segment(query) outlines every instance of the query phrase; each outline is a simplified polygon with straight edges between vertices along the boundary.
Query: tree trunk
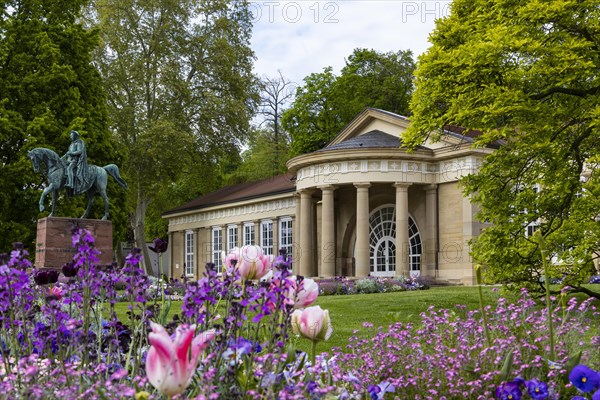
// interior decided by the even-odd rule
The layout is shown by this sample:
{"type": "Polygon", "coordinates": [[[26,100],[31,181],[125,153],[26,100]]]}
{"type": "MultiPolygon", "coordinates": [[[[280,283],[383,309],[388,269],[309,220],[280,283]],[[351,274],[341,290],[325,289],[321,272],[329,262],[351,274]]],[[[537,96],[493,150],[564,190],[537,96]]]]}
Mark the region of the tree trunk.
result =
{"type": "Polygon", "coordinates": [[[140,248],[143,256],[140,267],[144,270],[146,274],[150,276],[153,275],[152,266],[150,262],[148,249],[146,245],[145,228],[145,217],[148,205],[143,189],[138,186],[136,207],[134,217],[132,222],[133,224],[134,238],[136,247],[140,248]]]}

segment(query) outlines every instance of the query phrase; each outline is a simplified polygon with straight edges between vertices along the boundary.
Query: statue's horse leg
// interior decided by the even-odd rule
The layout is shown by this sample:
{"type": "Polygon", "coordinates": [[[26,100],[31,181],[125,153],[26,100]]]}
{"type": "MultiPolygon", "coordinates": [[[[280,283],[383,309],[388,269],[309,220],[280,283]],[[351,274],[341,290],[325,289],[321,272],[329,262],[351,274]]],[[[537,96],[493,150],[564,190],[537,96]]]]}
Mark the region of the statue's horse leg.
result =
{"type": "Polygon", "coordinates": [[[82,219],[86,218],[90,211],[93,204],[94,198],[94,197],[96,190],[94,186],[93,186],[86,192],[88,199],[88,203],[86,209],[84,213],[81,217],[82,219]]]}
{"type": "Polygon", "coordinates": [[[108,198],[106,192],[108,181],[108,175],[105,169],[98,167],[98,176],[96,182],[96,187],[103,199],[105,208],[105,212],[102,220],[107,220],[109,215],[109,203],[108,198]]]}
{"type": "Polygon", "coordinates": [[[48,193],[52,192],[52,211],[50,215],[49,216],[53,215],[55,210],[56,196],[55,194],[56,192],[54,185],[51,182],[43,191],[41,197],[40,195],[39,204],[39,211],[42,212],[45,210],[44,202],[48,193]]]}

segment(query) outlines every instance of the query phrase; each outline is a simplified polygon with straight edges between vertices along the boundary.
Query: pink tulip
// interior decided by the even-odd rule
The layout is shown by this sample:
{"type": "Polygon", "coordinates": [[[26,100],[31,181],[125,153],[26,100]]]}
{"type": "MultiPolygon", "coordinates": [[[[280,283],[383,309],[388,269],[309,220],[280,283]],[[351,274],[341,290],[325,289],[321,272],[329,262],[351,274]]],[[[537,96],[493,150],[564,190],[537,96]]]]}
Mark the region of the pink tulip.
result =
{"type": "Polygon", "coordinates": [[[61,299],[63,294],[63,290],[59,287],[57,286],[53,286],[50,290],[50,294],[55,297],[59,300],[61,299]]]}
{"type": "Polygon", "coordinates": [[[173,396],[183,392],[190,383],[196,369],[199,357],[202,351],[215,336],[214,330],[204,332],[194,337],[195,325],[190,326],[184,325],[180,326],[176,329],[175,338],[171,338],[165,329],[159,324],[150,321],[152,330],[148,338],[151,346],[146,359],[146,374],[150,383],[158,390],[167,396],[173,396]]]}
{"type": "Polygon", "coordinates": [[[313,306],[302,310],[295,310],[291,316],[292,326],[292,330],[295,334],[306,338],[314,342],[328,340],[332,333],[333,329],[329,316],[328,310],[324,310],[319,306],[313,306]]]}
{"type": "Polygon", "coordinates": [[[319,286],[313,279],[305,278],[299,283],[296,276],[291,277],[295,284],[295,297],[294,308],[304,308],[314,303],[318,296],[319,292],[319,286]]]}
{"type": "Polygon", "coordinates": [[[239,271],[242,279],[247,280],[259,279],[268,273],[271,268],[272,262],[272,256],[264,255],[263,250],[258,246],[252,246],[248,245],[241,248],[242,249],[234,248],[225,256],[225,265],[227,266],[231,265],[232,261],[236,261],[236,267],[239,271]]]}

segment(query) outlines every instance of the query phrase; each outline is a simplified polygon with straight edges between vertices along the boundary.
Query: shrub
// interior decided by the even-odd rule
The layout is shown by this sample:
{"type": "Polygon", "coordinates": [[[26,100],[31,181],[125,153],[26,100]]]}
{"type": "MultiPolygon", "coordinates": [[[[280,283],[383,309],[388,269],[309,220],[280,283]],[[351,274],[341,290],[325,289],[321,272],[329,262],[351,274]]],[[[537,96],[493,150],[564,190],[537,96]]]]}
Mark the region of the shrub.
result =
{"type": "Polygon", "coordinates": [[[357,293],[363,294],[374,293],[378,293],[383,291],[383,285],[375,279],[369,278],[366,278],[355,281],[354,288],[357,293]]]}

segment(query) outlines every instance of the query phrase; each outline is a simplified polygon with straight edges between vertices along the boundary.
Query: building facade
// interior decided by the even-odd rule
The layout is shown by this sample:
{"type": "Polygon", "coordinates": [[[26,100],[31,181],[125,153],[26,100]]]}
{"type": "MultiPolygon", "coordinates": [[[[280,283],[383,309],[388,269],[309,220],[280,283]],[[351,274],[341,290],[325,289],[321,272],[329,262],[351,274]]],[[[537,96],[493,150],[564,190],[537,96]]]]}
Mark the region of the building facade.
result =
{"type": "Polygon", "coordinates": [[[475,219],[476,207],[462,193],[459,181],[461,177],[476,171],[483,160],[494,148],[471,148],[473,138],[449,131],[444,133],[441,141],[434,143],[427,142],[410,153],[401,146],[401,135],[410,123],[407,118],[382,110],[366,108],[323,149],[293,158],[287,163],[289,173],[258,182],[236,185],[208,194],[167,212],[162,216],[169,220],[170,272],[174,278],[186,277],[192,279],[200,277],[206,262],[221,263],[221,251],[248,244],[261,246],[267,254],[277,254],[280,248],[292,254],[294,272],[305,276],[328,277],[339,276],[356,277],[375,276],[388,277],[425,276],[446,282],[474,284],[473,263],[469,255],[469,240],[479,234],[482,225],[475,219]]]}

